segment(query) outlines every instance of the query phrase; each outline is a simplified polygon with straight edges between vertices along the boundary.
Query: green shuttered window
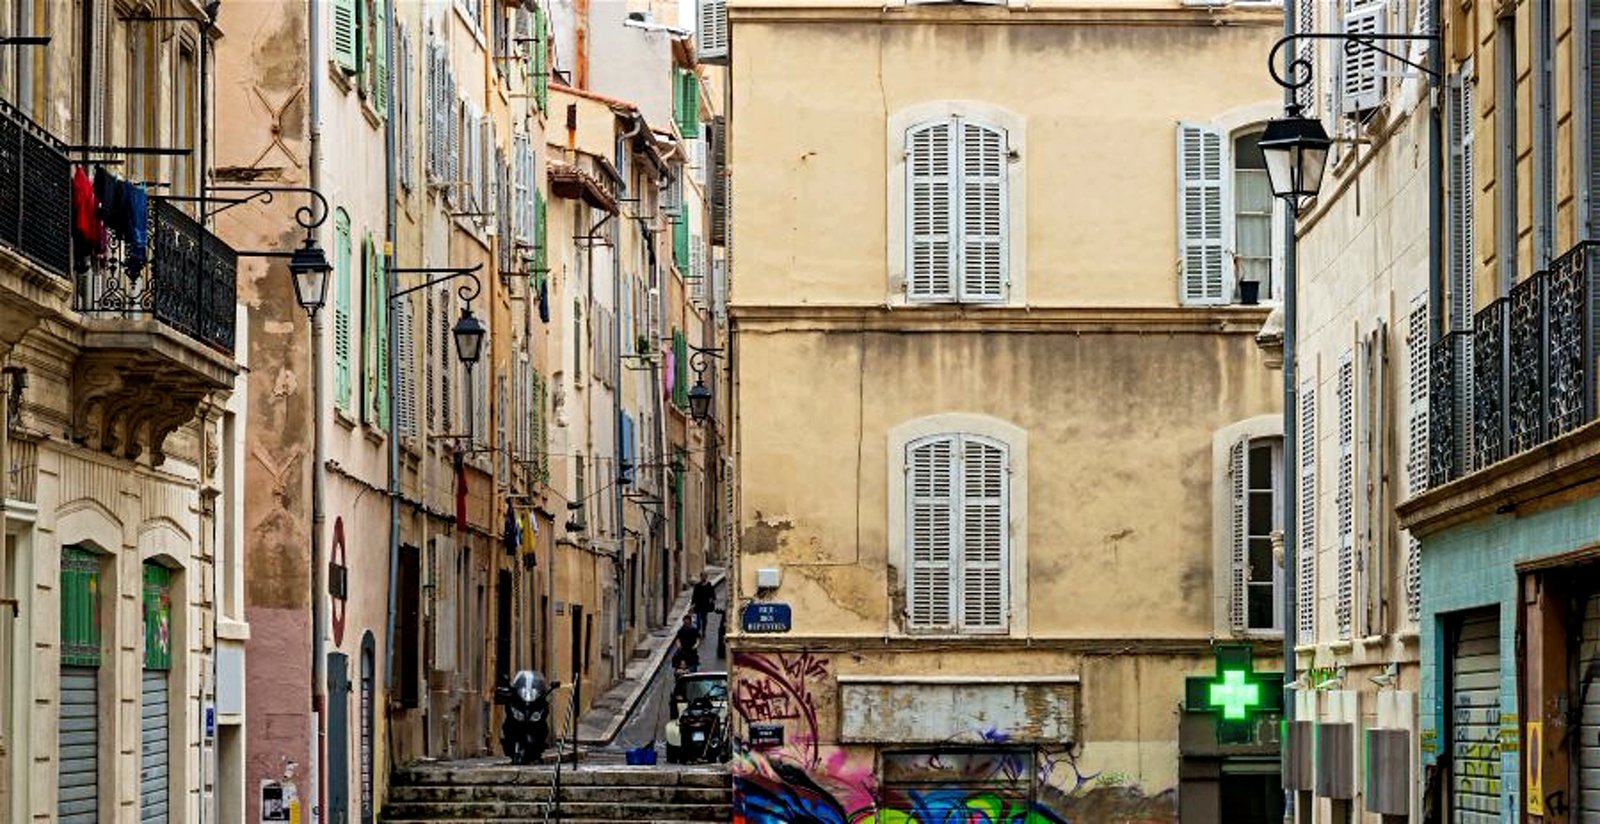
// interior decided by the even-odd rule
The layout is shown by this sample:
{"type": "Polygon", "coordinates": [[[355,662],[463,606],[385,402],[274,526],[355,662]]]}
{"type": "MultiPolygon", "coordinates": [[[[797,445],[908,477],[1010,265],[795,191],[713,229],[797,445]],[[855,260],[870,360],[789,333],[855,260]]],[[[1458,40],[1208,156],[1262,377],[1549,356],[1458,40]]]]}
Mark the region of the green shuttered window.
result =
{"type": "Polygon", "coordinates": [[[101,582],[99,555],[75,546],[63,547],[61,563],[61,663],[65,666],[99,666],[101,662],[100,586],[101,582]]]}
{"type": "Polygon", "coordinates": [[[154,564],[145,563],[143,573],[143,602],[145,645],[144,668],[166,670],[172,667],[172,640],[171,570],[154,564]]]}

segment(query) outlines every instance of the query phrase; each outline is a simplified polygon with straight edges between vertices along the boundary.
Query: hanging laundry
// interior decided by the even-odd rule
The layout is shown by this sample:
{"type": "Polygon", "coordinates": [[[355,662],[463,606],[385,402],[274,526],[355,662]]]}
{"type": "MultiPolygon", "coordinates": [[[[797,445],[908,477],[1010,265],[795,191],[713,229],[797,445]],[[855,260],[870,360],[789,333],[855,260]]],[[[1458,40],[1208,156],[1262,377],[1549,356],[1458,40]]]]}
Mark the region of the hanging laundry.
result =
{"type": "Polygon", "coordinates": [[[149,233],[148,196],[144,185],[125,182],[126,190],[127,231],[124,235],[127,243],[127,264],[132,275],[136,276],[141,272],[148,260],[149,233]]]}
{"type": "Polygon", "coordinates": [[[549,278],[548,274],[542,274],[538,276],[539,280],[538,286],[539,296],[539,316],[542,323],[548,324],[550,321],[550,313],[548,289],[548,284],[549,278]]]}
{"type": "Polygon", "coordinates": [[[72,182],[72,207],[73,211],[72,228],[75,263],[77,271],[86,271],[90,266],[94,257],[103,253],[105,242],[104,231],[99,212],[99,204],[94,187],[83,168],[79,167],[74,170],[72,182]]]}

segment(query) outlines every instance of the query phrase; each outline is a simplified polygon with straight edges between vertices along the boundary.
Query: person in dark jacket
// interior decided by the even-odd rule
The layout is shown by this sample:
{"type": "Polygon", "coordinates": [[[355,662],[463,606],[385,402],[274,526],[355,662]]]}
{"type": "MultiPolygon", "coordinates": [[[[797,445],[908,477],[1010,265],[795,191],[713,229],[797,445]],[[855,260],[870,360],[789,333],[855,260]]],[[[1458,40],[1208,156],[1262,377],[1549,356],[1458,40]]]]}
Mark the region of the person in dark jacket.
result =
{"type": "Polygon", "coordinates": [[[702,637],[693,622],[693,615],[685,614],[681,625],[677,631],[674,643],[675,650],[672,657],[672,664],[675,672],[691,672],[697,670],[700,663],[698,647],[702,637]]]}
{"type": "Polygon", "coordinates": [[[707,615],[715,609],[716,594],[714,585],[709,582],[707,574],[702,571],[699,576],[697,583],[693,587],[691,602],[697,630],[704,636],[707,624],[707,615]]]}

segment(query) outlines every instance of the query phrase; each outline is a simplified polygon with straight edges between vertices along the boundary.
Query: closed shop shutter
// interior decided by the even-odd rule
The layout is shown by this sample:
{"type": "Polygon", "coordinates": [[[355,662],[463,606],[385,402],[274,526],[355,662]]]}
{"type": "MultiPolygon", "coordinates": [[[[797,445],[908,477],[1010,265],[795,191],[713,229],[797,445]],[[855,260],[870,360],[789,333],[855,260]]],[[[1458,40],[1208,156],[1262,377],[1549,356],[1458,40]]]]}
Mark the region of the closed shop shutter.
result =
{"type": "Polygon", "coordinates": [[[143,672],[141,703],[140,819],[143,824],[165,824],[169,821],[168,810],[169,743],[168,686],[168,671],[147,669],[143,672]]]}
{"type": "Polygon", "coordinates": [[[61,824],[89,824],[98,821],[98,667],[64,666],[61,670],[61,709],[59,739],[58,815],[61,824]]]}
{"type": "Polygon", "coordinates": [[[1452,711],[1451,739],[1454,757],[1451,779],[1452,822],[1456,824],[1484,824],[1501,821],[1500,706],[1500,683],[1499,618],[1495,610],[1468,615],[1462,621],[1452,657],[1450,696],[1452,711]]]}
{"type": "Polygon", "coordinates": [[[1579,729],[1576,738],[1578,750],[1575,756],[1577,762],[1579,814],[1574,820],[1590,824],[1600,821],[1600,594],[1594,594],[1585,600],[1580,639],[1578,682],[1580,693],[1579,729]]]}

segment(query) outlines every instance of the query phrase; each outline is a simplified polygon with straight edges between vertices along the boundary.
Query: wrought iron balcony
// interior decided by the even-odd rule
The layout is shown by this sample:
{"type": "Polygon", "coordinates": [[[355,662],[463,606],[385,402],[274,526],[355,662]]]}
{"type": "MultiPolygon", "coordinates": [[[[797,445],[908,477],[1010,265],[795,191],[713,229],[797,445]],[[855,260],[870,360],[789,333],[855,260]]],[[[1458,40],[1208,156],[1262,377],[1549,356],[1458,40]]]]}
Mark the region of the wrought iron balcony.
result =
{"type": "Polygon", "coordinates": [[[1429,486],[1438,486],[1534,448],[1596,419],[1597,368],[1600,364],[1600,244],[1584,242],[1553,262],[1550,268],[1517,284],[1508,296],[1496,300],[1475,315],[1473,330],[1449,333],[1432,344],[1430,356],[1429,486]]]}
{"type": "Polygon", "coordinates": [[[71,165],[63,144],[5,101],[0,100],[0,242],[49,273],[65,279],[70,271],[71,165]]]}
{"type": "Polygon", "coordinates": [[[234,250],[180,209],[162,198],[150,198],[147,262],[135,263],[129,238],[111,235],[106,254],[76,280],[75,309],[91,317],[153,317],[168,327],[229,356],[234,349],[237,256],[234,250]]]}

